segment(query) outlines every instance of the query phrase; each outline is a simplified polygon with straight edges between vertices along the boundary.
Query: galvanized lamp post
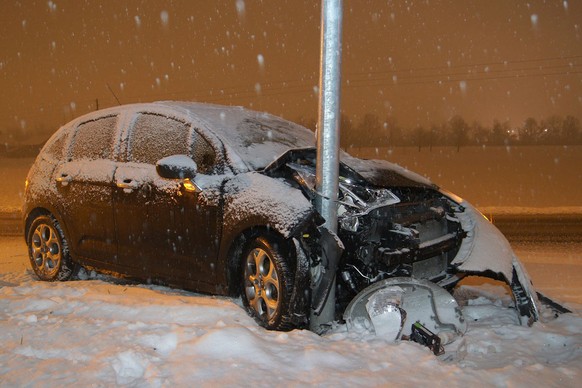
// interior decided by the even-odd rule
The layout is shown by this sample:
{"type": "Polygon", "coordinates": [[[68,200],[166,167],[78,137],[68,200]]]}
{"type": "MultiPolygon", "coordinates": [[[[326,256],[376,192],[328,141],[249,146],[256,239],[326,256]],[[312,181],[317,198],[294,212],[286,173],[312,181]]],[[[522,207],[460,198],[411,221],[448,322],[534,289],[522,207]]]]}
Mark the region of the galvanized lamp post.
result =
{"type": "MultiPolygon", "coordinates": [[[[337,204],[339,183],[340,103],[341,65],[342,4],[342,0],[322,0],[321,63],[319,94],[319,107],[317,141],[316,188],[319,194],[316,201],[316,208],[325,219],[325,227],[334,233],[337,233],[337,204]]],[[[334,320],[335,308],[335,280],[320,314],[311,314],[311,327],[313,331],[319,332],[322,324],[328,323],[334,320]]],[[[328,258],[327,262],[323,263],[325,271],[337,271],[337,258],[328,258]]]]}

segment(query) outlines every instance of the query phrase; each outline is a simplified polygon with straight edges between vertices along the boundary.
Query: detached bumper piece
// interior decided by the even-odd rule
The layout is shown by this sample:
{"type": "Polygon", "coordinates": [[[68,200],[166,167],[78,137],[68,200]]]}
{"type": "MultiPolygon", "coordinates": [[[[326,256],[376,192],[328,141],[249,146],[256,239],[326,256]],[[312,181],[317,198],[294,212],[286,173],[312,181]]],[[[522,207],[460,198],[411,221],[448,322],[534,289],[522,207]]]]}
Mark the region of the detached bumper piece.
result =
{"type": "Polygon", "coordinates": [[[455,299],[444,289],[429,281],[406,277],[397,277],[384,280],[367,287],[352,300],[344,312],[344,317],[349,331],[364,332],[371,332],[378,336],[392,341],[407,340],[412,340],[430,348],[436,356],[444,353],[444,346],[452,342],[458,337],[464,335],[467,328],[467,324],[455,299]]]}

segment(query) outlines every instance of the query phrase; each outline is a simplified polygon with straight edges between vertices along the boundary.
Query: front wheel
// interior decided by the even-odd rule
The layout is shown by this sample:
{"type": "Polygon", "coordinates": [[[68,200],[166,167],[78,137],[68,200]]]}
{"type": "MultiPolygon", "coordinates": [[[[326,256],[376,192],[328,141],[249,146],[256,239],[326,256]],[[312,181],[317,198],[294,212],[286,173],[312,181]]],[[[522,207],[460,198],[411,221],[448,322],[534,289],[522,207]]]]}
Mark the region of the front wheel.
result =
{"type": "Polygon", "coordinates": [[[289,301],[292,295],[293,281],[293,273],[290,268],[289,257],[281,243],[277,243],[275,239],[268,239],[264,237],[257,237],[248,243],[243,255],[243,288],[242,299],[246,309],[261,325],[268,329],[275,330],[289,330],[293,328],[289,301]]]}
{"type": "Polygon", "coordinates": [[[62,281],[67,280],[71,277],[73,267],[68,252],[67,244],[59,224],[55,218],[51,216],[43,215],[36,218],[33,222],[27,236],[27,242],[30,262],[35,273],[41,280],[48,281],[62,281]]]}

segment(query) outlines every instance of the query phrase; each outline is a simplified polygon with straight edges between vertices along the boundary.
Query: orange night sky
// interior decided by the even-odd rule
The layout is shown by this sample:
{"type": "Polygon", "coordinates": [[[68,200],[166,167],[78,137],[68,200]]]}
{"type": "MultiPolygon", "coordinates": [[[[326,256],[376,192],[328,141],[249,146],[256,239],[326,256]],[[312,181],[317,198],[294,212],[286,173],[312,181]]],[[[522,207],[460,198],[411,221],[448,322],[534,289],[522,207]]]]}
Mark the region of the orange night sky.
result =
{"type": "MultiPolygon", "coordinates": [[[[244,106],[273,113],[289,119],[317,118],[320,35],[320,1],[171,1],[53,0],[49,1],[4,1],[0,6],[0,129],[17,127],[32,135],[42,126],[50,130],[88,111],[117,104],[114,93],[122,103],[162,100],[192,100],[244,106]]],[[[391,117],[404,126],[425,125],[446,120],[456,114],[488,124],[497,119],[518,124],[528,117],[543,118],[553,114],[582,116],[582,1],[517,1],[495,0],[457,1],[366,1],[344,0],[343,47],[341,111],[356,120],[366,113],[374,113],[382,119],[391,117]]]]}

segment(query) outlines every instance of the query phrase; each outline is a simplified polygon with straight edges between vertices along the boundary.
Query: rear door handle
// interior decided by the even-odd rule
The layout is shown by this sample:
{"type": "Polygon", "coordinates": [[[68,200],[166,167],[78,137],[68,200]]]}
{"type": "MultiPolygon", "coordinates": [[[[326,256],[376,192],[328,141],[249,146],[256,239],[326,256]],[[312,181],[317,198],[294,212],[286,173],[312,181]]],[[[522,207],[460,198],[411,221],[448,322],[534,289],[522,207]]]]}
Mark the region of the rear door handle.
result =
{"type": "Polygon", "coordinates": [[[72,177],[65,173],[64,173],[57,177],[56,176],[56,181],[61,183],[64,187],[65,186],[72,181],[72,177]]]}

